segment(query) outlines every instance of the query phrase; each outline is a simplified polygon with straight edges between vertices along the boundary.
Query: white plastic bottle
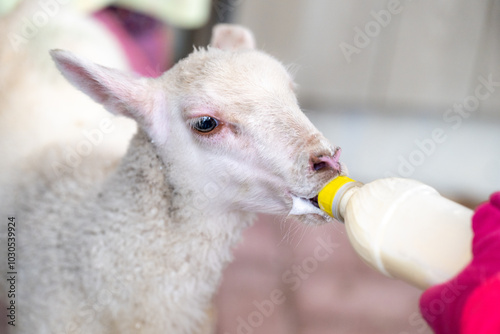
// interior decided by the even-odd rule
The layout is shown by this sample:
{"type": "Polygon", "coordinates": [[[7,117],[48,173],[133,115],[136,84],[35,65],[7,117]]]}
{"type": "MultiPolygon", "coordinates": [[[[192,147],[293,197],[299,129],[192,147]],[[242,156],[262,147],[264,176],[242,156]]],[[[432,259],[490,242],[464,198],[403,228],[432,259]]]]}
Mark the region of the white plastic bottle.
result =
{"type": "Polygon", "coordinates": [[[371,266],[387,276],[401,279],[424,290],[433,285],[447,281],[463,269],[471,259],[472,228],[470,223],[473,211],[443,197],[433,188],[414,180],[397,178],[380,179],[364,185],[344,176],[339,176],[324,187],[318,195],[318,202],[321,209],[340,221],[345,223],[349,239],[356,252],[371,266]]]}

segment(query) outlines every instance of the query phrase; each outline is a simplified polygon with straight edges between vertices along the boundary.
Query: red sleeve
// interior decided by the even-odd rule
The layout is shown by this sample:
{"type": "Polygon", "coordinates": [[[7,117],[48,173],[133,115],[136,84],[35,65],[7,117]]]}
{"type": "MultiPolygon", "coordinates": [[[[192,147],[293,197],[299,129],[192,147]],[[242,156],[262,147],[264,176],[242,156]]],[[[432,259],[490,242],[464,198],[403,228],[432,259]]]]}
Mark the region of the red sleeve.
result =
{"type": "Polygon", "coordinates": [[[500,333],[498,329],[500,325],[500,280],[500,191],[491,196],[490,201],[480,206],[473,217],[473,227],[474,235],[472,248],[473,254],[473,260],[463,271],[450,281],[432,287],[425,291],[420,300],[420,308],[423,316],[436,334],[454,334],[458,333],[467,334],[500,333]],[[486,331],[478,331],[483,327],[486,331]],[[477,328],[478,323],[484,324],[477,328]],[[491,331],[492,327],[498,330],[491,331]],[[487,304],[489,309],[485,310],[487,304]]]}
{"type": "Polygon", "coordinates": [[[473,291],[468,298],[462,311],[461,324],[461,334],[483,334],[500,333],[500,274],[498,274],[482,284],[473,291]]]}

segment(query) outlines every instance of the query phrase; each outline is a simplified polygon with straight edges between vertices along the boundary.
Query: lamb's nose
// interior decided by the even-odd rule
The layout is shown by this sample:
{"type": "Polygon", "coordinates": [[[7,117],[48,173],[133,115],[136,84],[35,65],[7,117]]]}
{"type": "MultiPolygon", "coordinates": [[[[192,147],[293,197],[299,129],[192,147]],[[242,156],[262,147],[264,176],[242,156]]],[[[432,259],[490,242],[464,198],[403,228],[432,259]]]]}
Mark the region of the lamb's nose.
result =
{"type": "Polygon", "coordinates": [[[312,170],[317,171],[315,172],[330,170],[337,171],[335,172],[340,173],[341,167],[339,161],[341,151],[340,147],[337,147],[333,155],[321,154],[312,155],[310,158],[310,163],[312,170]]]}

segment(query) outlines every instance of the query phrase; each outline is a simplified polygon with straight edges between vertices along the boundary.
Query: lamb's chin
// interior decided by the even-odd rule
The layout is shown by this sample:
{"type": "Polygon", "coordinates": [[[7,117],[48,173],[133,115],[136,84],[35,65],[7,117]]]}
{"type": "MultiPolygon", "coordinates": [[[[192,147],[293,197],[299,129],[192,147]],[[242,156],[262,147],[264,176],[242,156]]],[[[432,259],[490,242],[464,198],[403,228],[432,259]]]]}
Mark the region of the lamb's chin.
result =
{"type": "Polygon", "coordinates": [[[287,216],[293,218],[299,222],[305,225],[322,225],[326,223],[330,223],[335,222],[335,220],[327,215],[328,216],[324,216],[316,214],[307,214],[303,215],[291,215],[287,216]]]}

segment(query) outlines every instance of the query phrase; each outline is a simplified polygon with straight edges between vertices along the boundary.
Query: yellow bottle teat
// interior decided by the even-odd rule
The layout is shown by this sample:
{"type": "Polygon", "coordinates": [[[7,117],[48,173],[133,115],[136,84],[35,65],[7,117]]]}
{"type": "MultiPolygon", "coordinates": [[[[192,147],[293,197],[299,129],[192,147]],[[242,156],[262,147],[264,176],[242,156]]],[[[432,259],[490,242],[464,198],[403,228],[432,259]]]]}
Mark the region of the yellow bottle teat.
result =
{"type": "Polygon", "coordinates": [[[325,211],[329,215],[333,217],[342,222],[343,222],[343,217],[340,216],[338,212],[338,204],[344,193],[353,186],[359,186],[360,183],[346,176],[338,176],[327,184],[318,194],[318,204],[321,210],[325,211]]]}

